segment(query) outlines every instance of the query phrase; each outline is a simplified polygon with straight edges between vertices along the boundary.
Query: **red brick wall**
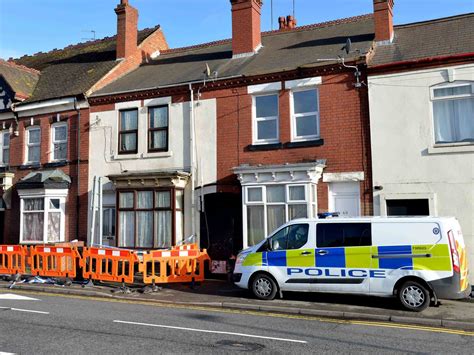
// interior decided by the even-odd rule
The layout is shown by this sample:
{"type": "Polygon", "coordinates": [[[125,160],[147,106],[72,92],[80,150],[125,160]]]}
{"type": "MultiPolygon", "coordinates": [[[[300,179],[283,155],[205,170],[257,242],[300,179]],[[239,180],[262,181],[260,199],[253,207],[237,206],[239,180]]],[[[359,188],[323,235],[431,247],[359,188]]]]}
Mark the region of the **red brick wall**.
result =
{"type": "Polygon", "coordinates": [[[374,11],[375,33],[375,41],[387,41],[392,39],[393,33],[393,14],[394,0],[374,0],[374,11]]]}
{"type": "Polygon", "coordinates": [[[31,117],[19,119],[19,137],[11,135],[10,148],[10,166],[9,171],[14,173],[11,209],[5,210],[4,237],[4,243],[18,243],[20,230],[20,201],[15,184],[31,172],[47,170],[59,169],[71,177],[72,182],[66,199],[65,222],[65,241],[77,239],[82,240],[87,240],[88,182],[89,126],[89,109],[81,109],[80,114],[80,161],[78,165],[77,145],[78,115],[76,111],[61,112],[61,118],[67,122],[68,128],[68,162],[65,166],[57,167],[50,167],[46,166],[50,162],[51,124],[56,122],[56,113],[33,116],[34,122],[41,127],[41,146],[40,169],[22,169],[25,159],[26,128],[30,125],[31,117]],[[80,205],[79,222],[77,224],[77,200],[78,196],[80,205]],[[79,225],[79,235],[76,229],[79,225]],[[78,194],[78,180],[80,190],[78,194]]]}
{"type": "Polygon", "coordinates": [[[137,39],[138,11],[133,7],[127,4],[119,4],[115,10],[117,17],[117,58],[126,58],[136,52],[137,48],[137,39]]]}
{"type": "MultiPolygon", "coordinates": [[[[204,93],[203,98],[217,98],[217,166],[218,184],[226,185],[230,184],[239,185],[232,169],[242,164],[274,164],[295,163],[326,158],[327,166],[323,172],[342,172],[365,171],[365,181],[361,182],[361,202],[363,214],[372,214],[372,203],[369,137],[369,119],[367,93],[366,88],[358,89],[353,88],[353,72],[323,76],[323,83],[319,89],[320,111],[320,130],[324,145],[317,147],[298,148],[251,152],[245,148],[252,143],[252,97],[246,93],[248,88],[226,89],[204,93]]],[[[289,142],[291,138],[290,123],[289,91],[281,90],[279,99],[280,117],[280,139],[282,143],[289,142]]],[[[328,185],[320,181],[318,188],[319,208],[320,212],[328,210],[328,185]]]]}
{"type": "Polygon", "coordinates": [[[261,0],[232,0],[232,46],[234,55],[253,52],[257,46],[261,44],[261,0]]]}

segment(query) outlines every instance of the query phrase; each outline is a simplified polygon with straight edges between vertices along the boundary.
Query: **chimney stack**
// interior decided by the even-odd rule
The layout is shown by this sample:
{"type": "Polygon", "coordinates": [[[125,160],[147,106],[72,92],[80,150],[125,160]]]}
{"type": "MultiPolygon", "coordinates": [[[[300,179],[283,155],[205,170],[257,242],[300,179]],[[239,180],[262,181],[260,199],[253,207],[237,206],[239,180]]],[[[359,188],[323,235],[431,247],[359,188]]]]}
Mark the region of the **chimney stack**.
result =
{"type": "Polygon", "coordinates": [[[232,7],[232,44],[233,56],[236,57],[255,54],[261,46],[261,8],[263,4],[262,0],[230,0],[232,7]]]}
{"type": "Polygon", "coordinates": [[[290,15],[285,18],[286,17],[279,17],[279,30],[287,30],[294,29],[297,25],[297,23],[294,17],[290,15]]]}
{"type": "Polygon", "coordinates": [[[393,14],[394,0],[373,0],[374,8],[375,37],[376,43],[386,44],[390,43],[393,39],[394,32],[393,27],[393,14]]]}
{"type": "Polygon", "coordinates": [[[128,0],[121,0],[119,5],[115,9],[117,16],[117,46],[116,51],[117,59],[126,58],[133,54],[137,51],[138,23],[138,10],[130,5],[129,6],[128,0]]]}

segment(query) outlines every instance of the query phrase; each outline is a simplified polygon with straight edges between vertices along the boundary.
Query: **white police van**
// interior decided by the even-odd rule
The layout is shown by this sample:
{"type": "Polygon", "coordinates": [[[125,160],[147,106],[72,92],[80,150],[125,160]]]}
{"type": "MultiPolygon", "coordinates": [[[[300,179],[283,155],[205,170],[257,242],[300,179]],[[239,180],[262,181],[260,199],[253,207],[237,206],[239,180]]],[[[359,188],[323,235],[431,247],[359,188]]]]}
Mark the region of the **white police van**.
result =
{"type": "Polygon", "coordinates": [[[465,245],[459,223],[455,218],[415,217],[402,218],[398,217],[361,217],[357,218],[306,219],[294,220],[284,225],[260,243],[241,252],[237,258],[233,277],[236,285],[242,288],[250,289],[257,298],[269,300],[274,298],[278,292],[287,291],[301,291],[358,294],[385,296],[397,296],[404,307],[414,311],[422,311],[439,298],[452,299],[467,298],[470,292],[465,245]]]}

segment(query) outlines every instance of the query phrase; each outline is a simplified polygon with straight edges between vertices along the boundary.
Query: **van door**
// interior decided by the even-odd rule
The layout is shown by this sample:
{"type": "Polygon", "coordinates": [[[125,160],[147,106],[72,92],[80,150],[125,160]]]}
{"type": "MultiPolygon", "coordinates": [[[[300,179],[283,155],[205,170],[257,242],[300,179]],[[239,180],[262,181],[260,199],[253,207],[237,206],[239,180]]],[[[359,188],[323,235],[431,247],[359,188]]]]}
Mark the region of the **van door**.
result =
{"type": "Polygon", "coordinates": [[[371,223],[365,222],[339,222],[335,223],[331,222],[323,223],[316,224],[316,266],[319,276],[314,281],[314,287],[315,291],[354,293],[368,293],[370,276],[371,257],[371,223]]]}
{"type": "Polygon", "coordinates": [[[310,278],[305,269],[315,266],[315,258],[314,253],[315,249],[314,228],[314,224],[306,223],[298,223],[283,228],[274,234],[269,240],[268,250],[266,256],[268,267],[268,271],[274,276],[282,290],[291,291],[310,291],[311,287],[310,278]]]}

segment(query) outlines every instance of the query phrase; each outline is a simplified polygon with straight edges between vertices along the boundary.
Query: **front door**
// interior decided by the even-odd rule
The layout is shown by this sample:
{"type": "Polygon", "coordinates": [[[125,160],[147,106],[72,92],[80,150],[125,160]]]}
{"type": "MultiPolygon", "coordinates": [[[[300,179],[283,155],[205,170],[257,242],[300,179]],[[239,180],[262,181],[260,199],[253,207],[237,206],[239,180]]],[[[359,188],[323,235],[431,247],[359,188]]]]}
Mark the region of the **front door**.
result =
{"type": "Polygon", "coordinates": [[[339,212],[341,216],[345,217],[349,217],[360,216],[360,189],[359,182],[337,182],[329,184],[329,212],[339,212]]]}

